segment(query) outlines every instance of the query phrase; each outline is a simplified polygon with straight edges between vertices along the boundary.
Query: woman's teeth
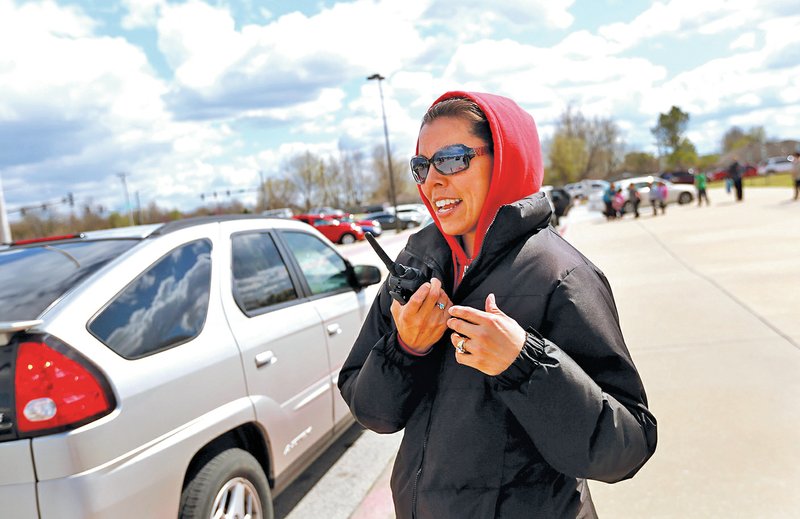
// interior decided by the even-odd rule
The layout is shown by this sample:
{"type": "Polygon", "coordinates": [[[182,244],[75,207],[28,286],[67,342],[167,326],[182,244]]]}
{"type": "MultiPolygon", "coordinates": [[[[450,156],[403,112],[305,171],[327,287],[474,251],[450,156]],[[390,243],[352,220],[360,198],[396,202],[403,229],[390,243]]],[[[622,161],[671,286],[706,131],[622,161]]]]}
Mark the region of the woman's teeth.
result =
{"type": "Polygon", "coordinates": [[[443,212],[451,209],[461,202],[461,199],[440,199],[435,202],[436,207],[438,212],[443,212]]]}

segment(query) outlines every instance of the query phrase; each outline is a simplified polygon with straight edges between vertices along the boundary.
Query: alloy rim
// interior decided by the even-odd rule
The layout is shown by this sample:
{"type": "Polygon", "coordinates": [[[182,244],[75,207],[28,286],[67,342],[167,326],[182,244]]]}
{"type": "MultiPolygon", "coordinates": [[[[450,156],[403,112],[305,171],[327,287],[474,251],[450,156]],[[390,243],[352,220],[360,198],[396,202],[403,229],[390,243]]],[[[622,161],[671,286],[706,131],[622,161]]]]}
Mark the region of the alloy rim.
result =
{"type": "Polygon", "coordinates": [[[215,498],[211,513],[210,519],[262,519],[262,511],[260,499],[257,491],[253,484],[248,480],[239,476],[227,482],[220,490],[215,498]]]}

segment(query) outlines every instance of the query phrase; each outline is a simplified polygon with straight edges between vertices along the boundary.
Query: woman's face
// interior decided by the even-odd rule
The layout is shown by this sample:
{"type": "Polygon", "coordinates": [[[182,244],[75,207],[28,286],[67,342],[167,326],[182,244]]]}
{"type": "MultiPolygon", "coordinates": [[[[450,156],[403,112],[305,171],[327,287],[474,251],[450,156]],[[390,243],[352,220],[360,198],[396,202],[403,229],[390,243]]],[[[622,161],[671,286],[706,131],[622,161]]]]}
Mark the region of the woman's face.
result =
{"type": "MultiPolygon", "coordinates": [[[[479,217],[490,186],[492,170],[493,153],[472,157],[468,169],[451,175],[442,175],[431,165],[425,183],[421,185],[422,192],[436,212],[444,233],[451,235],[462,235],[468,247],[470,255],[479,217]]],[[[471,132],[471,123],[461,118],[449,117],[439,117],[421,128],[418,141],[419,154],[429,158],[437,151],[449,145],[464,144],[472,149],[488,144],[471,132]]]]}

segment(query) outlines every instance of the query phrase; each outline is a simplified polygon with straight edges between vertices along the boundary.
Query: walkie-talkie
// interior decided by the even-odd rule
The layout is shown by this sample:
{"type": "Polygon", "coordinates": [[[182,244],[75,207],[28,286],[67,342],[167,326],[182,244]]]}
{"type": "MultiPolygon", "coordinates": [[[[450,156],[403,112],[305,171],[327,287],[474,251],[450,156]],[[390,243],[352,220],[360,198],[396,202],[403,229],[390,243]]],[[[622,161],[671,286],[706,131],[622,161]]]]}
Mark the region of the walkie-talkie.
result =
{"type": "Polygon", "coordinates": [[[392,261],[386,253],[377,242],[371,233],[367,232],[365,237],[389,271],[388,286],[391,297],[396,300],[402,305],[406,304],[411,296],[428,280],[419,269],[412,267],[408,267],[396,262],[392,261]]]}

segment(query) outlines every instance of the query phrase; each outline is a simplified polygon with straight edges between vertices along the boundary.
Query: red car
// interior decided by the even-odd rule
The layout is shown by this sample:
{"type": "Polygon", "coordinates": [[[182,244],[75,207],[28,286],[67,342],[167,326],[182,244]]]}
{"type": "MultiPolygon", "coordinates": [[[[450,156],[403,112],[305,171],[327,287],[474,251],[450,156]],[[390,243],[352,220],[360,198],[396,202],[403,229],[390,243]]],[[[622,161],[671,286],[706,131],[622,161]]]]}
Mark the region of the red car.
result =
{"type": "Polygon", "coordinates": [[[346,213],[340,216],[332,215],[322,215],[328,219],[337,219],[343,223],[354,223],[362,228],[363,231],[372,233],[376,237],[382,235],[382,227],[379,221],[371,219],[358,219],[351,213],[346,213]]]}
{"type": "Polygon", "coordinates": [[[358,225],[352,222],[344,222],[323,214],[303,214],[296,215],[292,218],[311,225],[323,234],[328,239],[335,243],[348,244],[365,239],[364,230],[358,225]]]}
{"type": "MultiPolygon", "coordinates": [[[[707,180],[711,182],[712,181],[716,181],[723,180],[728,178],[728,172],[727,168],[726,168],[706,173],[707,180]]],[[[749,164],[744,164],[744,170],[743,177],[752,177],[758,175],[756,166],[749,164]]]]}

